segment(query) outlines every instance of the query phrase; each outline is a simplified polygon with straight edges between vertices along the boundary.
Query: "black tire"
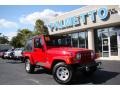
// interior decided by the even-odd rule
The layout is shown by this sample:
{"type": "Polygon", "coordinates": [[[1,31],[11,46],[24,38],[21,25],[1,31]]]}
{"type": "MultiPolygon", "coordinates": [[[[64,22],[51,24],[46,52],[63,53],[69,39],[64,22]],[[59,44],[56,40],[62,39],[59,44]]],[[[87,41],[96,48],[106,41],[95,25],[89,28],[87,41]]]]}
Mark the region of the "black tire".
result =
{"type": "Polygon", "coordinates": [[[83,73],[83,75],[88,76],[88,77],[93,75],[94,73],[97,69],[97,67],[93,67],[89,68],[91,70],[88,71],[84,70],[83,73]]]}
{"type": "Polygon", "coordinates": [[[67,65],[63,62],[60,62],[56,64],[53,68],[53,77],[55,80],[57,82],[61,84],[70,84],[72,80],[73,75],[73,71],[72,67],[67,65]],[[61,68],[61,70],[64,69],[64,71],[60,71],[61,68]],[[62,73],[60,72],[64,72],[64,74],[62,73]],[[65,71],[66,69],[66,73],[65,71]],[[62,74],[64,75],[61,75],[62,74]],[[68,76],[65,76],[66,75],[68,76]],[[62,78],[62,79],[61,80],[61,78],[62,78]]]}
{"type": "Polygon", "coordinates": [[[21,56],[20,61],[23,63],[25,63],[25,59],[22,57],[21,56]]]}
{"type": "Polygon", "coordinates": [[[2,58],[3,59],[5,59],[3,55],[2,58]]]}
{"type": "Polygon", "coordinates": [[[3,57],[3,59],[6,59],[6,57],[3,57]]]}
{"type": "Polygon", "coordinates": [[[25,63],[25,60],[23,59],[22,58],[21,63],[25,63]]]}
{"type": "Polygon", "coordinates": [[[36,66],[31,64],[29,59],[26,59],[25,62],[25,69],[27,73],[33,73],[35,68],[35,67],[36,66]],[[29,66],[28,67],[28,65],[29,65],[29,66]]]}

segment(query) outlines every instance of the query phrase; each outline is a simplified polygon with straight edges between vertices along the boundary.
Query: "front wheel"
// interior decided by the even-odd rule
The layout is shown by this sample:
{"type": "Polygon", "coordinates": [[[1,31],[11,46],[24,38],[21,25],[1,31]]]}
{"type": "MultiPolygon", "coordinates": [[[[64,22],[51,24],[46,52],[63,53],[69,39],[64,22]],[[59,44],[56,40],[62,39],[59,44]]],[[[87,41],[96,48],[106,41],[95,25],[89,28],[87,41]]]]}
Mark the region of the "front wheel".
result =
{"type": "Polygon", "coordinates": [[[35,68],[35,67],[36,66],[31,64],[29,59],[26,59],[25,64],[25,69],[27,73],[33,73],[35,68]]]}
{"type": "Polygon", "coordinates": [[[62,62],[61,62],[59,63],[58,63],[54,66],[53,71],[53,76],[55,80],[56,81],[61,84],[69,84],[71,81],[73,76],[73,72],[72,67],[69,66],[62,62]]]}

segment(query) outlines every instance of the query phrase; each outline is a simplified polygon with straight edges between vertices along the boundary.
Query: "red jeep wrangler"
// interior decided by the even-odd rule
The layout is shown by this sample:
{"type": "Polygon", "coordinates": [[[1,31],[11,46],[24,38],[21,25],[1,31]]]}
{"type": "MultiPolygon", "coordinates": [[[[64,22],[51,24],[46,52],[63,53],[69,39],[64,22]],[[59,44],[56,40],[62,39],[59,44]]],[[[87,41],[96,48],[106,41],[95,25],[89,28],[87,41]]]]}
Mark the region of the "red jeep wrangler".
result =
{"type": "Polygon", "coordinates": [[[34,72],[35,67],[38,65],[52,71],[54,79],[59,83],[64,84],[69,84],[72,79],[74,72],[74,71],[79,70],[83,72],[84,74],[89,75],[93,73],[98,68],[96,67],[100,65],[100,62],[95,62],[95,57],[96,59],[95,53],[91,50],[86,49],[82,48],[75,48],[71,46],[71,38],[67,36],[52,36],[38,35],[40,36],[36,36],[28,40],[25,47],[25,52],[24,50],[23,54],[25,61],[25,66],[26,72],[30,73],[34,72]]]}

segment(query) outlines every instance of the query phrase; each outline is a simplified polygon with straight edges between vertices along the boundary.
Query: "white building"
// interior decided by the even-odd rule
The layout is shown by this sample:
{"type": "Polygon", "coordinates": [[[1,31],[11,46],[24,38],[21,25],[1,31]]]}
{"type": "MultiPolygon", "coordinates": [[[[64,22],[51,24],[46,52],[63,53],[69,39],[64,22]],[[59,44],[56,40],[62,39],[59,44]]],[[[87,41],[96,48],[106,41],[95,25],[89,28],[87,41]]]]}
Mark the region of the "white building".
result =
{"type": "Polygon", "coordinates": [[[99,5],[95,6],[86,6],[79,9],[68,12],[60,16],[55,17],[49,24],[48,26],[49,30],[49,33],[52,35],[59,35],[57,34],[67,35],[71,36],[71,43],[73,47],[79,47],[86,48],[90,49],[95,50],[96,53],[100,54],[100,58],[98,59],[111,60],[120,60],[120,7],[116,5],[108,5],[100,6],[102,5],[99,5]]]}

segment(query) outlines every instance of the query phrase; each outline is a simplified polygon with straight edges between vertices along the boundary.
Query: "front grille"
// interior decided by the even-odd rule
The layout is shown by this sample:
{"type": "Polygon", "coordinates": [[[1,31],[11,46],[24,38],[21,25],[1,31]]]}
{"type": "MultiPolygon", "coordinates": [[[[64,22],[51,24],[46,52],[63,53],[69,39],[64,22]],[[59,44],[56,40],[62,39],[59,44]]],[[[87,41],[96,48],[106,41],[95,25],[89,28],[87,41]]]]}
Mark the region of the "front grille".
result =
{"type": "Polygon", "coordinates": [[[91,62],[91,53],[89,52],[85,52],[87,53],[81,53],[81,63],[87,63],[91,62]]]}

